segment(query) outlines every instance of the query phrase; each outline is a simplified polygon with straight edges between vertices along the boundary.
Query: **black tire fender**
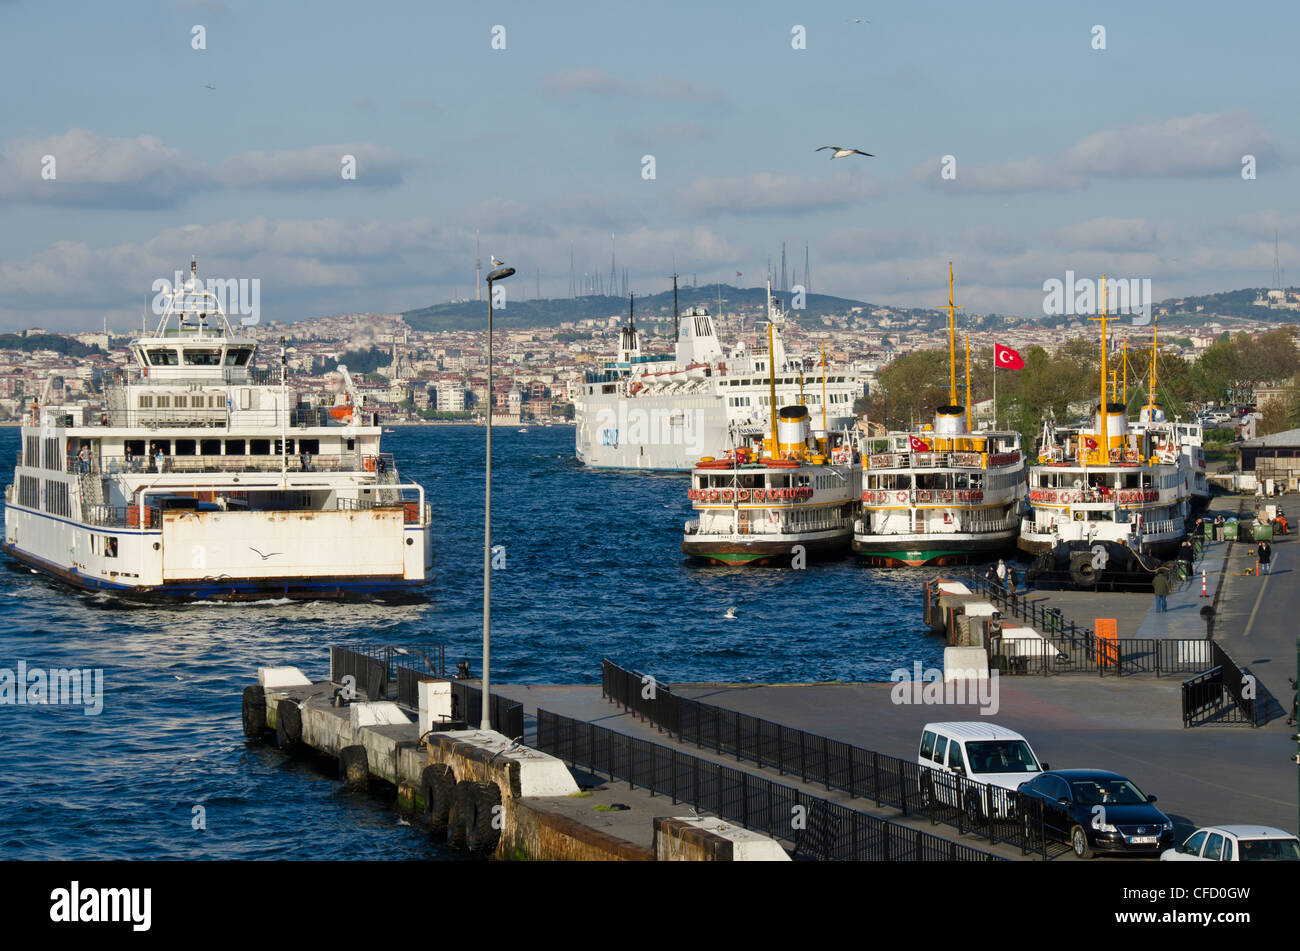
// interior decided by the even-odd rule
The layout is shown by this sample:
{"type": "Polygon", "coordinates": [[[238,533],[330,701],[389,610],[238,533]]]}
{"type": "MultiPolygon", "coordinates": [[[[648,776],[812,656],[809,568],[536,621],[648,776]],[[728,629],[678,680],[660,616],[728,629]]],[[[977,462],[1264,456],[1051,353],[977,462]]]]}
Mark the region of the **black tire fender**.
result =
{"type": "Polygon", "coordinates": [[[246,738],[254,740],[261,740],[267,730],[265,690],[261,685],[251,685],[244,688],[242,694],[242,708],[241,712],[243,731],[246,738]]]}
{"type": "Polygon", "coordinates": [[[359,792],[367,792],[369,785],[369,778],[368,759],[365,747],[358,744],[343,747],[338,756],[339,776],[351,790],[359,792]]]}
{"type": "Polygon", "coordinates": [[[296,701],[285,698],[278,701],[276,709],[276,730],[277,744],[281,750],[292,753],[302,742],[302,724],[301,711],[296,701]]]}
{"type": "Polygon", "coordinates": [[[473,808],[472,817],[466,816],[466,842],[469,852],[474,855],[486,856],[495,851],[500,837],[504,820],[504,808],[499,787],[493,782],[478,782],[472,784],[473,808]]]}
{"type": "Polygon", "coordinates": [[[421,786],[425,807],[425,815],[430,833],[436,836],[445,836],[447,832],[457,784],[451,767],[444,764],[433,764],[425,767],[421,775],[421,786]]]}
{"type": "Polygon", "coordinates": [[[455,784],[449,822],[450,845],[457,849],[467,849],[467,820],[471,820],[474,809],[473,783],[469,781],[460,781],[455,784]]]}

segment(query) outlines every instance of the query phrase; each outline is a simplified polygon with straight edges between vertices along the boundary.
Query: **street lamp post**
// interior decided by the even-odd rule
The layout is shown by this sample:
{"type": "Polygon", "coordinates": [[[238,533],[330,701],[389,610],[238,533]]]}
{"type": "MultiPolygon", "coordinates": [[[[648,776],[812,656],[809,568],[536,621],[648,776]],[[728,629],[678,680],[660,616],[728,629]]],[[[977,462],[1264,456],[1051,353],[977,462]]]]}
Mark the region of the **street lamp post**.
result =
{"type": "Polygon", "coordinates": [[[486,441],[485,487],[485,527],[483,585],[483,665],[481,695],[481,717],[480,730],[491,731],[490,712],[490,628],[491,554],[491,511],[492,415],[493,407],[492,342],[493,282],[508,278],[516,272],[513,267],[499,267],[487,275],[486,281],[488,288],[488,335],[486,441]]]}

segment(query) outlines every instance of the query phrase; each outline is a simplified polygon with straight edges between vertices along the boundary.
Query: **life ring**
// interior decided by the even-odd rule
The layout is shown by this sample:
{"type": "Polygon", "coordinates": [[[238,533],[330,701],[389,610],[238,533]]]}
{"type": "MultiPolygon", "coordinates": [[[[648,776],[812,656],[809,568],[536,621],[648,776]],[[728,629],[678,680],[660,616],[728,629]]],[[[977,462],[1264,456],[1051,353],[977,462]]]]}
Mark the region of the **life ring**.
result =
{"type": "Polygon", "coordinates": [[[907,493],[902,491],[901,491],[896,494],[896,500],[900,503],[907,503],[907,493]]]}
{"type": "Polygon", "coordinates": [[[715,489],[709,491],[709,502],[717,502],[719,499],[719,491],[715,489]]]}
{"type": "Polygon", "coordinates": [[[738,501],[744,502],[748,502],[750,494],[748,489],[742,488],[737,493],[738,501]]]}
{"type": "Polygon", "coordinates": [[[733,491],[730,489],[723,489],[722,492],[722,501],[731,501],[733,497],[733,491]]]}
{"type": "Polygon", "coordinates": [[[1050,503],[1055,503],[1057,500],[1057,494],[1055,491],[1047,493],[1046,501],[1050,503]]]}
{"type": "Polygon", "coordinates": [[[918,500],[922,502],[926,502],[930,501],[930,495],[929,491],[924,490],[920,492],[919,491],[918,500]]]}
{"type": "Polygon", "coordinates": [[[1109,458],[1113,461],[1119,461],[1122,457],[1122,451],[1117,448],[1112,448],[1109,453],[1109,458]]]}
{"type": "Polygon", "coordinates": [[[952,491],[944,491],[944,501],[949,502],[953,501],[953,495],[952,491]]]}

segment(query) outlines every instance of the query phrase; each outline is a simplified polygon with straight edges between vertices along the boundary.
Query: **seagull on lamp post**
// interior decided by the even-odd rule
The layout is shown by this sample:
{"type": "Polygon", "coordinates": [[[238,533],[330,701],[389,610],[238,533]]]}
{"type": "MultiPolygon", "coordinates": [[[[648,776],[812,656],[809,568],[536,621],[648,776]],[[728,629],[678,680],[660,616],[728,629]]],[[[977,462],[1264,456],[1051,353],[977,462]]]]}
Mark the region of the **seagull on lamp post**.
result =
{"type": "Polygon", "coordinates": [[[876,157],[871,153],[867,153],[857,149],[834,146],[819,147],[816,151],[829,150],[833,150],[833,155],[829,158],[832,160],[856,154],[868,157],[876,157]]]}
{"type": "MultiPolygon", "coordinates": [[[[503,266],[505,262],[499,261],[494,255],[490,256],[491,263],[494,268],[503,266]]],[[[488,279],[491,280],[491,278],[488,279]]]]}

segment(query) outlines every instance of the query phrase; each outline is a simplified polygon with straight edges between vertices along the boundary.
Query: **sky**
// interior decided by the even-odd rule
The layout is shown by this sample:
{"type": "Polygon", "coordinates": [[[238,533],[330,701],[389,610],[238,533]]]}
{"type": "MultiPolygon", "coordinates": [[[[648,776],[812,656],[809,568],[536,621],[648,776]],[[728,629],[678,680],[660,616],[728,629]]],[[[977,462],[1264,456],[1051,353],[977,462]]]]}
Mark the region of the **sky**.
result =
{"type": "Polygon", "coordinates": [[[948,261],[954,263],[958,301],[976,313],[1042,314],[1045,281],[1077,275],[1151,279],[1154,299],[1272,285],[1275,230],[1286,284],[1300,283],[1300,143],[1294,113],[1300,87],[1295,61],[1300,5],[1278,0],[1237,8],[1202,2],[825,2],[483,3],[191,0],[107,3],[0,0],[0,218],[0,330],[137,328],[155,285],[198,257],[201,277],[258,280],[264,319],[401,311],[474,294],[475,246],[517,268],[506,298],[568,296],[571,248],[577,272],[609,273],[612,247],[634,293],[664,291],[674,268],[688,280],[760,285],[786,242],[790,284],[801,278],[807,244],[813,291],[905,307],[946,303],[948,261]],[[874,154],[830,160],[821,145],[851,146],[874,154]]]}

